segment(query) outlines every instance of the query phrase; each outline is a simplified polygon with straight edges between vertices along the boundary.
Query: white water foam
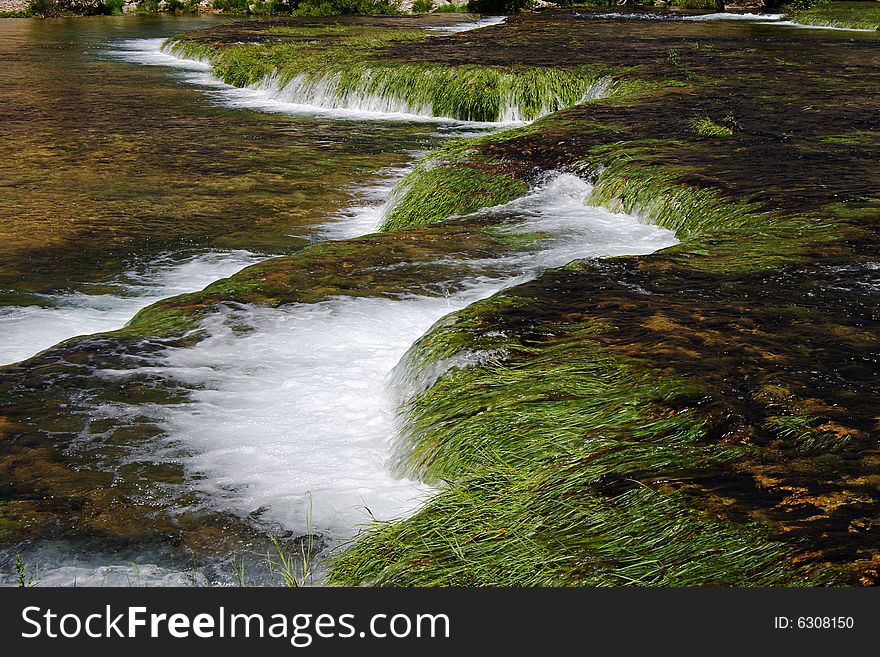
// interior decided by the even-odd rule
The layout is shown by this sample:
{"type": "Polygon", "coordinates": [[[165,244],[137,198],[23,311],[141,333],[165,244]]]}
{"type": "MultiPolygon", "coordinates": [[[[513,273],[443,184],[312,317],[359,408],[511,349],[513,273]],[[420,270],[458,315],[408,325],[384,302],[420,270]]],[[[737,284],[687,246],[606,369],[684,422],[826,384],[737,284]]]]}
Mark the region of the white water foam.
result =
{"type": "Polygon", "coordinates": [[[815,30],[824,30],[850,32],[864,32],[877,34],[878,30],[872,29],[835,26],[828,26],[814,25],[787,20],[780,20],[772,24],[787,27],[815,30]]]}
{"type": "MultiPolygon", "coordinates": [[[[319,239],[330,239],[339,240],[357,237],[376,231],[391,208],[400,196],[400,191],[396,189],[401,180],[413,170],[413,164],[409,166],[389,168],[380,173],[378,182],[352,189],[353,203],[341,211],[330,217],[328,222],[318,230],[319,239]]],[[[414,161],[425,153],[419,152],[410,153],[414,161]]]]}
{"type": "Polygon", "coordinates": [[[698,21],[725,20],[743,20],[750,21],[761,24],[771,24],[779,26],[819,30],[829,30],[859,32],[876,32],[877,30],[863,28],[859,28],[813,25],[784,19],[786,14],[754,14],[748,13],[742,14],[724,13],[707,14],[687,17],[683,20],[698,21]]]}
{"type": "Polygon", "coordinates": [[[432,31],[436,31],[446,33],[458,33],[482,28],[500,24],[506,21],[507,16],[489,16],[485,17],[481,17],[477,19],[445,26],[439,26],[426,28],[432,31]]]}
{"type": "Polygon", "coordinates": [[[225,83],[211,74],[211,65],[201,60],[178,57],[163,47],[164,38],[123,40],[113,44],[114,49],[103,51],[102,56],[119,61],[126,61],[143,65],[176,68],[175,76],[183,82],[207,88],[207,95],[219,104],[231,108],[300,116],[359,121],[404,121],[461,124],[476,123],[459,121],[450,118],[430,116],[430,107],[412,108],[394,99],[348,94],[342,99],[336,98],[333,93],[337,80],[325,78],[308,82],[304,76],[298,76],[283,86],[273,75],[249,87],[236,87],[225,83]]]}
{"type": "MultiPolygon", "coordinates": [[[[257,513],[265,522],[303,533],[311,501],[311,528],[324,534],[332,546],[354,535],[360,526],[373,518],[383,520],[410,514],[432,491],[418,482],[393,478],[386,466],[394,433],[395,391],[387,389],[388,377],[409,347],[441,317],[505,287],[534,277],[542,268],[560,266],[575,258],[651,252],[676,243],[673,233],[630,216],[584,205],[592,186],[574,175],[557,175],[522,199],[483,212],[499,212],[518,221],[511,232],[543,232],[542,248],[532,253],[515,253],[499,259],[457,261],[465,280],[444,296],[414,295],[400,298],[344,297],[313,304],[297,304],[277,309],[250,307],[229,309],[212,317],[205,325],[210,336],[193,348],[169,349],[163,361],[135,371],[164,374],[193,388],[191,403],[154,409],[170,440],[192,455],[183,459],[194,483],[221,508],[246,516],[257,513]]],[[[130,374],[130,370],[102,372],[112,381],[130,374]]]]}
{"type": "Polygon", "coordinates": [[[68,338],[118,329],[125,325],[137,311],[163,298],[201,289],[218,279],[227,277],[241,269],[262,260],[262,256],[241,250],[229,252],[212,252],[200,254],[175,262],[169,257],[159,258],[137,271],[127,272],[123,281],[112,285],[119,293],[92,295],[78,292],[60,295],[44,295],[46,306],[12,306],[0,307],[0,364],[14,363],[29,357],[68,338]]]}
{"type": "Polygon", "coordinates": [[[735,21],[740,20],[744,21],[771,22],[781,21],[784,15],[780,14],[746,13],[717,12],[717,13],[683,16],[681,20],[696,21],[735,21]]]}
{"type": "Polygon", "coordinates": [[[575,14],[581,18],[590,18],[626,20],[661,21],[686,21],[699,22],[722,21],[745,21],[760,24],[818,30],[830,30],[856,32],[878,32],[872,29],[830,26],[824,26],[801,23],[785,19],[785,14],[755,13],[740,13],[720,12],[705,14],[680,14],[652,12],[596,12],[592,13],[581,13],[575,14]]]}
{"type": "Polygon", "coordinates": [[[720,12],[705,14],[680,14],[669,12],[591,12],[574,14],[580,18],[591,18],[625,20],[662,21],[732,21],[740,20],[745,21],[764,21],[768,22],[779,21],[783,20],[784,14],[754,13],[740,13],[720,12]]]}

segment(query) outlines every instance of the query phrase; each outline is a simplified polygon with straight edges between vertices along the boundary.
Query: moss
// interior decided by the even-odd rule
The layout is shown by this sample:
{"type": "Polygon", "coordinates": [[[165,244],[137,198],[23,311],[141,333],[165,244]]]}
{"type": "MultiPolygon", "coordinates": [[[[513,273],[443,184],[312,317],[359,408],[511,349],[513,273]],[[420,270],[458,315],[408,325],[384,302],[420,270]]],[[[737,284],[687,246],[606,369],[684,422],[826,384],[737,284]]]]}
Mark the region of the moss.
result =
{"type": "Polygon", "coordinates": [[[727,137],[732,136],[733,132],[731,127],[716,123],[706,116],[696,117],[692,120],[692,128],[695,133],[702,137],[727,137]]]}
{"type": "Polygon", "coordinates": [[[880,8],[874,2],[826,2],[808,9],[792,11],[786,15],[786,19],[806,25],[872,30],[880,30],[880,8]]]}
{"type": "Polygon", "coordinates": [[[652,149],[643,142],[633,150],[628,144],[599,148],[579,165],[584,173],[600,170],[589,202],[633,214],[674,231],[682,243],[665,251],[673,262],[699,270],[721,273],[744,273],[779,268],[821,248],[837,244],[850,231],[829,218],[829,213],[821,211],[794,216],[763,210],[758,203],[726,198],[711,188],[693,186],[682,181],[695,177],[691,170],[667,166],[640,165],[641,152],[652,149]]]}
{"type": "Polygon", "coordinates": [[[546,67],[454,66],[426,63],[395,63],[377,59],[378,52],[389,43],[426,40],[430,37],[423,31],[353,28],[341,30],[336,25],[323,29],[275,28],[273,33],[296,38],[294,42],[248,44],[219,47],[188,36],[171,38],[165,45],[178,56],[210,62],[215,74],[231,85],[246,86],[271,77],[278,86],[285,86],[300,75],[307,85],[327,85],[338,100],[348,96],[377,97],[403,103],[413,112],[470,121],[530,120],[597,95],[606,85],[593,67],[556,68],[546,67]]]}
{"type": "Polygon", "coordinates": [[[762,213],[757,205],[723,198],[710,189],[682,184],[680,179],[689,172],[672,167],[640,166],[639,156],[642,149],[650,150],[651,146],[642,142],[637,150],[629,149],[627,144],[598,149],[581,163],[581,169],[586,173],[601,169],[589,201],[613,210],[637,215],[676,232],[679,238],[685,240],[709,233],[750,230],[757,224],[766,224],[769,217],[759,217],[762,213]]]}
{"type": "Polygon", "coordinates": [[[527,184],[502,174],[484,171],[470,165],[442,162],[419,167],[401,182],[401,196],[383,222],[380,230],[391,231],[438,222],[455,215],[467,214],[481,208],[503,204],[523,195],[527,189],[527,184]]]}
{"type": "Polygon", "coordinates": [[[856,145],[856,146],[880,148],[880,131],[874,130],[856,130],[846,133],[822,137],[823,142],[829,144],[856,145]]]}

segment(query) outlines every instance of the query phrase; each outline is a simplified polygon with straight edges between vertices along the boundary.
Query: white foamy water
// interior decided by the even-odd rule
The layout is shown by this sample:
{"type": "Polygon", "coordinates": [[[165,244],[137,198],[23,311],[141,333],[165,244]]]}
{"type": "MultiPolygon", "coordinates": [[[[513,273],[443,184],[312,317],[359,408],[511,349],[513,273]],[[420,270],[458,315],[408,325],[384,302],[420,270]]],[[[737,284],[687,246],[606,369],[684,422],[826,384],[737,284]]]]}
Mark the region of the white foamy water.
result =
{"type": "Polygon", "coordinates": [[[865,32],[877,34],[878,30],[873,29],[833,26],[828,26],[814,25],[787,20],[780,20],[774,23],[776,25],[803,29],[841,31],[848,32],[865,32]]]}
{"type": "MultiPolygon", "coordinates": [[[[169,349],[164,360],[134,372],[160,373],[193,387],[192,403],[154,409],[171,442],[185,447],[187,471],[198,476],[192,481],[219,507],[245,516],[256,513],[265,521],[293,531],[304,531],[311,501],[311,526],[335,544],[354,535],[360,526],[375,518],[383,520],[410,514],[432,493],[421,483],[393,477],[387,467],[394,430],[396,391],[388,388],[389,375],[410,346],[441,317],[513,284],[532,278],[544,268],[562,265],[575,258],[651,252],[677,242],[671,232],[639,222],[635,217],[584,205],[592,187],[577,176],[562,174],[554,177],[522,199],[482,212],[497,212],[517,220],[510,232],[544,232],[540,250],[493,259],[457,261],[463,279],[445,296],[413,295],[402,298],[344,297],[313,304],[296,304],[278,309],[251,307],[230,309],[214,316],[204,325],[210,336],[193,348],[169,349]]],[[[131,370],[103,372],[111,380],[127,376],[131,370]]]]}
{"type": "Polygon", "coordinates": [[[45,295],[46,306],[0,307],[0,365],[18,362],[69,338],[121,328],[141,309],[166,297],[199,290],[218,279],[226,277],[264,258],[246,251],[203,253],[175,263],[169,258],[158,259],[139,271],[127,272],[125,281],[114,285],[118,293],[95,295],[76,293],[57,295],[45,295]]]}
{"type": "Polygon", "coordinates": [[[577,17],[586,18],[653,21],[683,21],[700,22],[723,21],[740,21],[779,26],[818,30],[828,30],[858,32],[876,32],[876,30],[859,28],[812,25],[784,19],[786,14],[756,13],[740,13],[720,12],[705,14],[683,14],[652,12],[594,12],[592,13],[577,13],[577,17]]]}
{"type": "Polygon", "coordinates": [[[446,33],[458,33],[482,28],[500,24],[506,21],[507,16],[489,16],[450,25],[426,28],[432,31],[436,31],[446,33]]]}
{"type": "Polygon", "coordinates": [[[725,20],[729,21],[736,20],[741,20],[786,27],[791,27],[808,29],[846,31],[865,32],[876,32],[876,30],[861,28],[857,28],[814,25],[787,20],[784,14],[755,14],[751,13],[737,14],[723,12],[721,13],[709,14],[690,16],[683,20],[698,21],[725,20]]]}
{"type": "Polygon", "coordinates": [[[704,14],[680,14],[672,12],[591,12],[574,14],[581,18],[589,18],[624,20],[661,21],[748,21],[769,22],[780,21],[784,18],[784,14],[756,13],[740,13],[720,12],[704,14]]]}
{"type": "Polygon", "coordinates": [[[782,20],[784,14],[742,13],[718,12],[714,13],[686,16],[681,17],[683,20],[696,21],[711,21],[715,20],[728,21],[735,21],[740,20],[744,21],[773,22],[782,20]]]}
{"type": "Polygon", "coordinates": [[[412,108],[397,100],[366,95],[347,94],[340,98],[334,97],[337,79],[329,78],[307,81],[304,76],[298,76],[284,86],[272,75],[258,83],[247,87],[237,87],[227,84],[211,74],[211,66],[207,62],[179,57],[162,48],[164,38],[123,40],[113,44],[114,49],[103,51],[102,56],[120,61],[126,61],[143,65],[169,67],[177,70],[176,77],[184,82],[206,88],[208,97],[225,107],[272,113],[357,121],[405,121],[463,123],[456,120],[430,116],[430,108],[412,108]]]}
{"type": "MultiPolygon", "coordinates": [[[[319,238],[338,240],[361,236],[377,230],[399,195],[394,192],[401,179],[413,170],[413,165],[390,168],[383,171],[376,183],[351,189],[353,200],[352,204],[329,218],[331,219],[317,231],[319,238]]],[[[424,153],[413,152],[411,157],[415,160],[424,153]]]]}

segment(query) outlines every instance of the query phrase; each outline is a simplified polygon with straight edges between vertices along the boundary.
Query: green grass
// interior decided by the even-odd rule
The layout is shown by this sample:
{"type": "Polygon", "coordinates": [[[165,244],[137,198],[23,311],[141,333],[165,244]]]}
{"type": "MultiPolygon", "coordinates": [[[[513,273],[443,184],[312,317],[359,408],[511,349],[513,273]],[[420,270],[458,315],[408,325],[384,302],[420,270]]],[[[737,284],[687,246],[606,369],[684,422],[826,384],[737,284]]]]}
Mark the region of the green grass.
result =
{"type": "Polygon", "coordinates": [[[321,29],[304,30],[286,35],[307,38],[301,43],[238,45],[219,48],[185,37],[172,39],[168,43],[176,55],[210,62],[215,74],[233,86],[247,86],[271,77],[281,87],[302,75],[307,84],[329,83],[337,99],[348,95],[378,97],[405,103],[412,111],[468,121],[498,121],[504,119],[532,120],[540,116],[578,103],[603,92],[607,82],[590,66],[565,69],[537,67],[453,66],[425,63],[413,64],[371,60],[372,54],[393,41],[416,41],[428,38],[424,30],[396,30],[351,27],[340,33],[339,28],[321,29]]]}
{"type": "Polygon", "coordinates": [[[450,3],[438,6],[433,10],[437,13],[468,13],[468,7],[466,3],[460,4],[455,4],[454,2],[450,2],[450,3]]]}
{"type": "Polygon", "coordinates": [[[693,119],[691,123],[692,130],[698,135],[702,137],[729,137],[733,135],[733,129],[729,126],[716,123],[706,116],[700,116],[693,119]]]}
{"type": "Polygon", "coordinates": [[[681,495],[667,495],[641,486],[610,499],[590,493],[591,482],[582,475],[577,461],[568,461],[521,474],[511,470],[488,471],[439,494],[421,513],[407,520],[378,526],[332,562],[329,582],[336,585],[425,586],[744,586],[784,586],[828,584],[836,581],[834,572],[807,572],[790,564],[791,552],[783,545],[766,539],[757,528],[713,520],[689,508],[681,495]]]}
{"type": "Polygon", "coordinates": [[[795,215],[768,212],[746,199],[732,199],[709,187],[697,187],[682,181],[694,176],[692,168],[652,164],[656,150],[669,142],[650,143],[642,140],[639,144],[619,143],[593,149],[592,154],[581,162],[580,170],[585,177],[600,169],[589,202],[617,211],[634,214],[675,232],[682,243],[664,251],[673,261],[693,269],[718,273],[748,273],[775,269],[791,263],[820,247],[839,241],[843,229],[820,211],[795,215]]]}
{"type": "Polygon", "coordinates": [[[874,2],[827,2],[813,7],[809,9],[795,10],[787,14],[786,18],[802,24],[819,26],[849,28],[872,30],[880,30],[880,3],[874,2]]]}
{"type": "Polygon", "coordinates": [[[582,165],[582,172],[588,175],[602,164],[602,169],[590,198],[590,202],[605,206],[614,211],[621,211],[641,216],[658,225],[674,231],[680,239],[685,240],[707,233],[751,231],[757,223],[767,223],[768,219],[758,216],[760,212],[757,205],[723,198],[710,189],[681,184],[678,179],[688,170],[678,171],[673,167],[645,166],[640,164],[639,157],[643,152],[651,153],[650,144],[632,149],[623,144],[606,149],[595,149],[593,157],[585,159],[582,165]]]}
{"type": "Polygon", "coordinates": [[[410,371],[454,353],[466,354],[504,345],[493,357],[447,371],[437,382],[406,400],[406,420],[397,455],[397,471],[443,485],[435,498],[410,519],[376,525],[332,560],[330,582],[339,585],[468,586],[590,586],[799,585],[835,582],[835,571],[807,571],[793,563],[791,548],[769,537],[758,524],[733,523],[697,508],[685,493],[663,490],[665,483],[737,458],[737,448],[705,442],[703,423],[690,411],[670,412],[670,403],[697,392],[681,381],[628,360],[610,356],[590,340],[594,327],[569,324],[537,344],[526,344],[487,332],[492,314],[518,301],[500,296],[475,305],[443,321],[416,345],[408,364],[410,371]]]}
{"type": "Polygon", "coordinates": [[[393,207],[381,226],[381,231],[393,231],[438,222],[455,215],[466,214],[482,208],[506,203],[524,194],[527,190],[527,184],[501,174],[485,172],[471,166],[445,162],[431,164],[426,162],[407,176],[400,184],[400,199],[393,207]]]}
{"type": "Polygon", "coordinates": [[[669,0],[668,5],[679,9],[699,11],[724,11],[724,4],[722,0],[669,0]]]}

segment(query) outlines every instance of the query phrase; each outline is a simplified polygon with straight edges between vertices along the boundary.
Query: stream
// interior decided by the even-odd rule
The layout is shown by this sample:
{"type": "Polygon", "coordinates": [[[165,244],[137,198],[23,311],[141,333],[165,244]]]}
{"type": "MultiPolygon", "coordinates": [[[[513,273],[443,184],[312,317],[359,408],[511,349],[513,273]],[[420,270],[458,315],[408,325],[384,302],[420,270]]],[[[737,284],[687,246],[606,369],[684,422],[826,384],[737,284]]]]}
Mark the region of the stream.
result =
{"type": "MultiPolygon", "coordinates": [[[[20,362],[68,338],[120,328],[139,310],[163,298],[195,290],[268,258],[293,254],[309,244],[374,233],[388,209],[392,188],[418,157],[447,138],[505,127],[432,120],[386,109],[314,106],[263,88],[235,89],[212,78],[205,64],[180,60],[159,50],[164,36],[217,22],[217,18],[127,17],[1,22],[0,48],[11,65],[0,72],[0,128],[12,146],[0,154],[4,246],[0,267],[0,363],[20,362]]],[[[393,292],[279,306],[230,306],[203,319],[204,338],[194,345],[166,345],[126,355],[123,366],[95,367],[86,374],[110,391],[144,378],[185,392],[184,402],[85,402],[90,423],[109,421],[115,427],[147,422],[159,428],[147,448],[117,458],[107,468],[119,471],[134,464],[175,465],[186,474],[178,488],[197,496],[201,509],[247,520],[268,533],[320,536],[321,555],[352,538],[363,525],[412,513],[433,490],[422,483],[394,477],[387,468],[395,431],[395,369],[410,346],[444,315],[578,258],[649,253],[676,243],[674,234],[629,216],[586,205],[591,184],[567,172],[549,172],[524,198],[476,213],[473,222],[498,226],[502,235],[529,237],[528,246],[501,253],[425,252],[424,261],[403,263],[420,276],[393,292]]],[[[39,566],[41,585],[128,585],[133,583],[155,585],[187,583],[192,574],[154,547],[73,544],[60,540],[23,543],[15,551],[39,566]]],[[[219,565],[206,582],[230,580],[219,565]]]]}

